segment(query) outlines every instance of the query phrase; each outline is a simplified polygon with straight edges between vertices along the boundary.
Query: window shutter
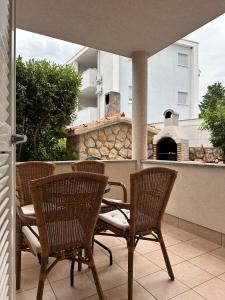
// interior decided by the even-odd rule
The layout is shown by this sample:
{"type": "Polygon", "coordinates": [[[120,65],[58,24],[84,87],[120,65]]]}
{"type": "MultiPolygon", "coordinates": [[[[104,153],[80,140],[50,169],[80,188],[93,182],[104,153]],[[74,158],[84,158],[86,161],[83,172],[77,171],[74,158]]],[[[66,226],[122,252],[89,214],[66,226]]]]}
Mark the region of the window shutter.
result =
{"type": "Polygon", "coordinates": [[[13,152],[13,147],[11,143],[12,130],[14,130],[14,114],[13,110],[14,106],[13,91],[14,74],[13,39],[13,13],[14,5],[13,0],[1,0],[0,3],[0,300],[15,299],[14,288],[15,269],[13,260],[15,256],[14,242],[15,238],[14,221],[14,200],[13,196],[14,192],[14,180],[13,161],[14,157],[13,152]]]}

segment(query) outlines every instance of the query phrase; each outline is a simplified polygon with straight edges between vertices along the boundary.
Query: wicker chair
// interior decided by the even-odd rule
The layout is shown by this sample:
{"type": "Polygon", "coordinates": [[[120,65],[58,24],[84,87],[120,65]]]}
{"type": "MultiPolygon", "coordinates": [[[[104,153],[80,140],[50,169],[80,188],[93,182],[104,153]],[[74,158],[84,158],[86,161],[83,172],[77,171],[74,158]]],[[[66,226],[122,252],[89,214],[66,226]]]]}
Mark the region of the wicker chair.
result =
{"type": "Polygon", "coordinates": [[[74,283],[74,267],[75,261],[81,261],[86,264],[91,268],[98,294],[99,299],[104,299],[97,273],[92,253],[92,238],[107,180],[106,176],[90,173],[81,172],[77,173],[66,173],[52,176],[32,181],[30,186],[36,217],[36,226],[23,226],[22,230],[25,240],[35,255],[40,254],[41,258],[41,265],[37,295],[37,300],[41,300],[43,295],[44,283],[47,275],[56,264],[59,261],[66,259],[72,260],[70,275],[70,282],[72,287],[74,283]],[[48,257],[53,257],[56,259],[48,266],[48,257]],[[80,253],[85,253],[81,258],[80,253]]]}
{"type": "MultiPolygon", "coordinates": [[[[133,296],[133,256],[136,245],[140,239],[152,241],[160,243],[161,248],[169,275],[172,281],[174,280],[174,276],[164,242],[161,230],[161,221],[177,175],[176,171],[165,168],[148,168],[131,175],[130,181],[131,189],[131,203],[115,203],[112,201],[102,199],[107,205],[111,205],[118,210],[116,210],[99,215],[99,222],[102,223],[104,228],[113,232],[114,236],[126,238],[128,251],[128,299],[131,300],[133,296]],[[151,235],[149,237],[145,235],[151,235]]],[[[107,233],[102,233],[103,235],[107,235],[107,233]]]]}
{"type": "Polygon", "coordinates": [[[37,179],[48,176],[53,174],[55,168],[53,164],[44,162],[27,162],[16,165],[16,173],[17,195],[17,206],[16,229],[16,288],[18,289],[20,288],[21,268],[21,251],[27,251],[31,250],[24,244],[22,233],[22,224],[28,223],[31,225],[35,224],[35,219],[27,219],[27,216],[34,216],[34,210],[30,191],[29,184],[31,180],[37,179]]]}
{"type": "MultiPolygon", "coordinates": [[[[72,162],[71,167],[74,172],[90,172],[100,174],[105,174],[105,165],[103,162],[97,161],[79,161],[81,162],[73,163],[72,162]]],[[[112,181],[108,181],[109,186],[117,186],[122,188],[123,194],[123,200],[118,200],[112,199],[116,202],[122,202],[126,203],[127,201],[127,191],[125,185],[121,182],[112,181]]],[[[104,249],[109,253],[110,265],[114,264],[113,263],[113,258],[111,250],[106,246],[94,238],[94,242],[104,249]]],[[[103,203],[102,202],[101,207],[101,213],[105,213],[114,210],[115,208],[110,205],[103,203]]],[[[102,227],[98,227],[103,224],[98,223],[98,225],[95,229],[95,234],[96,234],[100,231],[101,231],[105,229],[101,226],[102,227]]],[[[81,265],[79,264],[77,269],[81,270],[81,265]]],[[[109,198],[108,198],[105,199],[109,200],[113,200],[109,198]]]]}
{"type": "Polygon", "coordinates": [[[105,164],[102,162],[97,161],[93,161],[89,160],[90,161],[80,161],[76,163],[73,163],[72,162],[71,167],[74,172],[78,171],[79,172],[91,172],[99,174],[104,174],[105,172],[105,164]]]}

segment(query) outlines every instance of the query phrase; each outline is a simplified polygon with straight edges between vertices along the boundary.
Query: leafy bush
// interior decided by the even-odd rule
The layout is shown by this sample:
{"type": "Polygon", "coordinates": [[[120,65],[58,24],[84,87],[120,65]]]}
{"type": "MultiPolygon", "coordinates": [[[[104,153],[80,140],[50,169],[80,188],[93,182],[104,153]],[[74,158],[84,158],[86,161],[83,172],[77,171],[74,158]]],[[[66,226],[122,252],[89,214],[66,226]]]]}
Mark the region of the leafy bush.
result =
{"type": "Polygon", "coordinates": [[[17,128],[18,133],[27,135],[27,143],[21,144],[17,147],[17,161],[38,160],[57,160],[70,159],[66,153],[66,144],[63,138],[66,137],[66,126],[70,124],[72,120],[74,111],[77,109],[78,103],[79,90],[81,82],[81,76],[74,71],[71,66],[64,66],[49,62],[45,60],[40,61],[30,60],[24,63],[20,55],[16,61],[16,100],[17,128]]]}
{"type": "Polygon", "coordinates": [[[213,146],[218,148],[221,152],[222,155],[225,159],[225,89],[221,83],[216,83],[208,87],[207,92],[203,98],[203,100],[200,105],[201,116],[204,122],[203,121],[202,129],[206,129],[210,131],[211,136],[210,137],[210,141],[212,142],[213,146]]]}

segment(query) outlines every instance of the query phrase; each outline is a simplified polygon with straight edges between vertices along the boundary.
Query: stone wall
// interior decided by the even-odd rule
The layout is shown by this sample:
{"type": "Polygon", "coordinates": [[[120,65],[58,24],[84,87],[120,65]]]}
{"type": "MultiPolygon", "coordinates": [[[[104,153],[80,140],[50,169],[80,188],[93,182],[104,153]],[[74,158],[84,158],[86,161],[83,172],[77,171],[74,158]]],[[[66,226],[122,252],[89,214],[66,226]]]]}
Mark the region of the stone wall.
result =
{"type": "MultiPolygon", "coordinates": [[[[74,134],[69,137],[67,145],[68,147],[68,152],[72,153],[75,152],[78,160],[83,160],[88,157],[93,156],[98,157],[102,159],[107,159],[111,160],[116,159],[132,159],[132,129],[131,124],[120,123],[118,124],[112,125],[88,132],[77,135],[74,134]]],[[[148,158],[151,158],[153,154],[152,145],[153,132],[148,131],[148,158]]]]}
{"type": "Polygon", "coordinates": [[[224,160],[217,148],[208,147],[204,147],[200,146],[202,147],[189,147],[189,159],[192,161],[197,161],[211,163],[223,163],[224,160]]]}

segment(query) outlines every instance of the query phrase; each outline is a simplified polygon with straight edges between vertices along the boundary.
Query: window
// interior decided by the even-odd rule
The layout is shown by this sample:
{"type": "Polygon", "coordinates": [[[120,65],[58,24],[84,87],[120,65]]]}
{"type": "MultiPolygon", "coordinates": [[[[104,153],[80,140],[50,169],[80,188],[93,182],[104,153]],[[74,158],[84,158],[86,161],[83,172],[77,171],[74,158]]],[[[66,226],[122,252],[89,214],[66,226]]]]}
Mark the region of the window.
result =
{"type": "Polygon", "coordinates": [[[178,94],[178,104],[183,105],[187,105],[188,103],[188,94],[187,92],[183,92],[179,91],[178,94]]]}
{"type": "Polygon", "coordinates": [[[178,64],[179,66],[188,67],[188,54],[182,53],[178,53],[178,64]]]}
{"type": "Polygon", "coordinates": [[[132,103],[132,86],[129,86],[128,89],[129,100],[127,101],[130,103],[132,103]]]}

